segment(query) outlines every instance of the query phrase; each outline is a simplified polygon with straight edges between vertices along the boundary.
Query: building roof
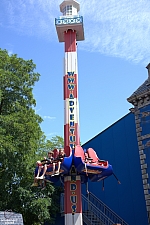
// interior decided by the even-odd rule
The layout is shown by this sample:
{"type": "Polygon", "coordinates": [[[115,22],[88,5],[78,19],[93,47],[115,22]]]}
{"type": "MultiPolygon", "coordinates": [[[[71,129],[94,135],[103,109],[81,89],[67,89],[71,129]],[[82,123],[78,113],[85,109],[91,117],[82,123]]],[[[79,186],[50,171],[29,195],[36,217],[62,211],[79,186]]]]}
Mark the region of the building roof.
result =
{"type": "Polygon", "coordinates": [[[147,95],[150,95],[150,63],[149,63],[146,68],[148,69],[148,79],[135,91],[133,93],[127,100],[129,101],[127,102],[134,103],[132,102],[141,98],[147,97],[147,95]]]}
{"type": "Polygon", "coordinates": [[[148,79],[135,91],[134,91],[132,95],[127,99],[129,102],[138,97],[143,96],[141,95],[145,94],[150,91],[150,84],[148,79]]]}

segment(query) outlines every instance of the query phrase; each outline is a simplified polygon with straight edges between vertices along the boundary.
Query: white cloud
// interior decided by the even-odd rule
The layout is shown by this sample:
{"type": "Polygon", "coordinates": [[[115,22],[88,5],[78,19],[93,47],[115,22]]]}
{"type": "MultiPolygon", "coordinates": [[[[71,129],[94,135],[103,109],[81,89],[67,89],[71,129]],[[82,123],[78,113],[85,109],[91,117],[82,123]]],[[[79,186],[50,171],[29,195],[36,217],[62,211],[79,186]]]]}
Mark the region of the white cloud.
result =
{"type": "Polygon", "coordinates": [[[39,111],[41,111],[42,108],[41,107],[37,109],[35,108],[34,107],[36,115],[39,111]]]}
{"type": "MultiPolygon", "coordinates": [[[[80,14],[84,16],[85,41],[80,43],[79,47],[91,51],[96,51],[106,55],[109,55],[126,59],[134,62],[147,64],[149,62],[150,54],[150,0],[108,0],[110,1],[102,0],[79,0],[81,9],[80,14]]],[[[54,18],[60,15],[59,8],[59,4],[63,1],[57,0],[1,0],[0,6],[0,25],[14,29],[26,35],[33,35],[48,39],[50,41],[57,41],[54,23],[54,18]]]]}
{"type": "Polygon", "coordinates": [[[13,51],[12,50],[8,50],[8,52],[9,56],[13,54],[13,51]]]}
{"type": "Polygon", "coordinates": [[[47,116],[43,116],[44,119],[48,119],[53,120],[57,118],[55,117],[47,116]]]}
{"type": "Polygon", "coordinates": [[[84,6],[82,12],[84,16],[84,20],[85,34],[86,39],[85,43],[82,43],[82,47],[86,49],[89,47],[89,51],[98,51],[103,54],[110,55],[127,59],[136,62],[144,62],[149,61],[150,53],[149,49],[150,43],[149,34],[150,36],[150,2],[146,0],[138,0],[140,1],[132,0],[120,0],[100,1],[96,0],[90,1],[90,5],[88,7],[88,3],[82,0],[81,1],[84,6]]]}
{"type": "Polygon", "coordinates": [[[41,36],[50,40],[52,31],[53,29],[53,33],[55,33],[54,28],[54,20],[55,16],[59,15],[59,9],[58,5],[60,5],[54,1],[44,0],[45,1],[39,0],[10,0],[4,1],[6,0],[1,0],[0,7],[0,22],[1,26],[3,26],[17,30],[19,33],[27,35],[32,35],[41,36]],[[54,15],[54,10],[56,13],[56,15],[54,15]],[[58,7],[58,12],[56,11],[57,9],[58,7]]]}
{"type": "Polygon", "coordinates": [[[8,54],[11,55],[15,52],[13,52],[14,46],[13,45],[9,43],[5,43],[5,44],[7,48],[8,54]]]}
{"type": "Polygon", "coordinates": [[[54,132],[46,134],[46,136],[53,136],[57,134],[56,132],[54,132]]]}
{"type": "MultiPolygon", "coordinates": [[[[44,115],[44,116],[38,113],[40,112],[42,108],[41,107],[37,109],[35,107],[34,110],[35,108],[35,113],[38,114],[40,115],[38,116],[40,116],[44,119],[55,120],[57,118],[52,116],[47,115],[49,116],[44,115]]],[[[30,0],[30,1],[31,1],[32,0],[30,0]]]]}

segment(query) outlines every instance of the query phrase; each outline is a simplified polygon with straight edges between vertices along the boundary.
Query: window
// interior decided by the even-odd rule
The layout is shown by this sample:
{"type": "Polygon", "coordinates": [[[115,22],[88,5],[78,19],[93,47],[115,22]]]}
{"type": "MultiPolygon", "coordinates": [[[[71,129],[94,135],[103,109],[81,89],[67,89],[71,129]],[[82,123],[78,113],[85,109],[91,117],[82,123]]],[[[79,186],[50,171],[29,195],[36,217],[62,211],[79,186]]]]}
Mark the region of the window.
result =
{"type": "Polygon", "coordinates": [[[72,5],[67,5],[63,10],[63,15],[72,15],[72,5]]]}

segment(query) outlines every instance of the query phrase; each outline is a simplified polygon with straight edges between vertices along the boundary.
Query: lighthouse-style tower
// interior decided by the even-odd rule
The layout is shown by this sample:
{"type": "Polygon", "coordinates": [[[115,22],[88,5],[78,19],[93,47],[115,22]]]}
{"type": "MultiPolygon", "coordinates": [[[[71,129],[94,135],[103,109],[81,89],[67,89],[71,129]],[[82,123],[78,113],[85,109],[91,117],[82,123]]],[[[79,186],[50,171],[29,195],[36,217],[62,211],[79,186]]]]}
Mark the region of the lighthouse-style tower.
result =
{"type": "Polygon", "coordinates": [[[59,42],[65,42],[64,77],[64,132],[64,146],[70,146],[73,150],[76,145],[80,144],[79,129],[79,120],[78,97],[78,76],[77,53],[77,41],[84,40],[83,17],[78,15],[78,10],[79,12],[80,7],[79,3],[73,0],[64,0],[60,5],[60,10],[64,15],[55,20],[55,23],[58,36],[59,42]]]}
{"type": "MultiPolygon", "coordinates": [[[[78,87],[78,76],[77,53],[77,41],[84,40],[83,17],[78,15],[78,13],[80,6],[78,2],[73,0],[64,0],[60,5],[60,11],[64,14],[55,20],[55,24],[58,36],[59,42],[64,42],[65,51],[64,64],[64,76],[63,81],[64,79],[64,147],[69,146],[74,153],[75,146],[80,144],[79,125],[79,120],[78,87]]],[[[71,173],[64,177],[64,198],[65,220],[65,225],[83,225],[82,218],[82,212],[81,189],[81,178],[75,173],[73,177],[71,173]]]]}

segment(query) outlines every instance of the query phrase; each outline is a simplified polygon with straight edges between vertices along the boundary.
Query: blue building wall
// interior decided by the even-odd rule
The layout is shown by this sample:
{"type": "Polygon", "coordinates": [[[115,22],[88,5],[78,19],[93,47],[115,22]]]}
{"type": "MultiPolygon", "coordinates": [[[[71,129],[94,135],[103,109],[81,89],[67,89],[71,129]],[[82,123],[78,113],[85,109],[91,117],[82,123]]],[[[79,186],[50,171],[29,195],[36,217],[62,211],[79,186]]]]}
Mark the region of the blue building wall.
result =
{"type": "Polygon", "coordinates": [[[110,177],[105,180],[105,188],[102,192],[102,182],[93,183],[89,181],[89,191],[95,194],[99,198],[127,222],[131,225],[148,225],[147,215],[144,194],[140,164],[140,160],[139,155],[137,139],[136,133],[135,120],[134,114],[129,113],[111,126],[89,141],[82,146],[87,149],[87,148],[92,147],[97,153],[100,159],[104,159],[108,160],[110,164],[112,164],[115,173],[121,182],[121,185],[118,184],[116,180],[113,176],[110,177]]]}

